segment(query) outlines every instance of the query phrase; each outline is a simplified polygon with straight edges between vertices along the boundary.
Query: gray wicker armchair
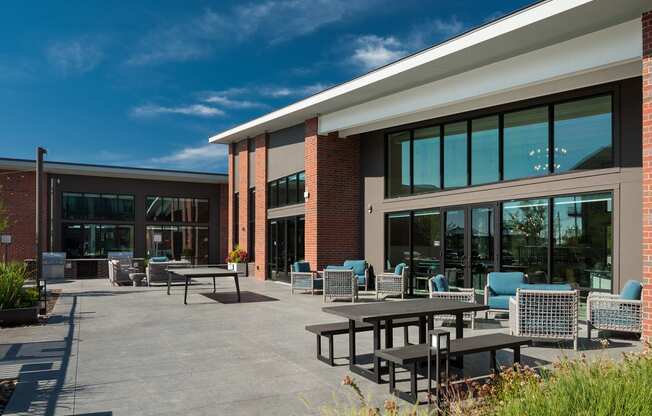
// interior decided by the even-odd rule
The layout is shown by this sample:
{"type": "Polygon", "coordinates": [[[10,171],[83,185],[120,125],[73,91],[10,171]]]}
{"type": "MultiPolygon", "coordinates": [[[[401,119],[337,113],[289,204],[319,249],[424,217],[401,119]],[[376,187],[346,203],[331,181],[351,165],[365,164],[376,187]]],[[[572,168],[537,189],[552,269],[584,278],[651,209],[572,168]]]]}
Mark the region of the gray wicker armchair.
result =
{"type": "MultiPolygon", "coordinates": [[[[435,277],[433,277],[428,280],[428,287],[430,298],[441,299],[447,299],[470,303],[475,303],[475,290],[472,288],[466,288],[450,287],[448,291],[438,291],[435,284],[435,277]]],[[[475,322],[476,312],[468,312],[463,314],[463,318],[470,321],[471,329],[475,329],[475,322]]],[[[440,320],[449,319],[455,319],[455,316],[451,315],[436,315],[435,318],[440,320]]]]}
{"type": "Polygon", "coordinates": [[[572,340],[574,349],[578,350],[578,329],[579,295],[578,290],[531,290],[518,288],[515,297],[509,299],[509,328],[512,335],[543,339],[562,340],[572,340]]]}
{"type": "Polygon", "coordinates": [[[376,275],[375,283],[376,285],[376,299],[379,299],[380,294],[393,295],[397,295],[403,298],[408,287],[409,266],[402,265],[400,273],[384,273],[376,275]]]}
{"type": "Polygon", "coordinates": [[[323,296],[324,302],[328,299],[336,299],[340,298],[351,299],[352,303],[356,301],[358,296],[358,281],[352,270],[327,270],[324,271],[323,286],[323,296]]]}
{"type": "Polygon", "coordinates": [[[591,292],[587,298],[587,337],[591,339],[591,329],[635,333],[642,333],[642,303],[639,290],[638,299],[627,299],[619,295],[596,292],[591,292]]]}

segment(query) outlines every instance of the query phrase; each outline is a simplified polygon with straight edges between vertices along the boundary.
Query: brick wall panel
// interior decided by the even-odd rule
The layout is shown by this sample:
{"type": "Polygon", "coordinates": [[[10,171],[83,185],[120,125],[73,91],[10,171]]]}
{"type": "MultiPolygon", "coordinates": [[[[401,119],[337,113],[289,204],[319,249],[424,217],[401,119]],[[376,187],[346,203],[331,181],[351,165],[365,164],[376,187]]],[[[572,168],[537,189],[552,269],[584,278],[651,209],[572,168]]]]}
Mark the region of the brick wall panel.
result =
{"type": "Polygon", "coordinates": [[[236,189],[238,190],[239,196],[239,225],[239,247],[247,251],[249,250],[247,229],[248,221],[248,211],[249,207],[248,200],[249,191],[248,174],[248,163],[249,159],[248,154],[248,140],[243,140],[237,144],[238,150],[238,176],[239,184],[235,184],[236,189]]]}
{"type": "Polygon", "coordinates": [[[652,341],[652,224],[652,10],[642,15],[643,48],[642,55],[643,74],[642,79],[643,89],[642,93],[643,97],[643,133],[642,137],[643,149],[643,181],[642,185],[643,199],[643,286],[643,338],[652,341]]]}
{"type": "Polygon", "coordinates": [[[256,190],[255,205],[255,237],[256,241],[255,248],[255,277],[260,280],[266,279],[267,271],[266,267],[268,254],[267,251],[267,141],[268,139],[266,133],[255,137],[255,186],[256,190]]]}
{"type": "MultiPolygon", "coordinates": [[[[35,240],[35,191],[36,185],[35,172],[18,172],[0,171],[0,197],[3,201],[9,224],[6,232],[12,236],[12,243],[9,247],[8,254],[8,261],[21,261],[27,258],[35,258],[36,249],[35,240]]],[[[43,238],[46,242],[46,222],[43,221],[43,238]]],[[[4,246],[0,251],[0,258],[4,258],[4,246]]]]}

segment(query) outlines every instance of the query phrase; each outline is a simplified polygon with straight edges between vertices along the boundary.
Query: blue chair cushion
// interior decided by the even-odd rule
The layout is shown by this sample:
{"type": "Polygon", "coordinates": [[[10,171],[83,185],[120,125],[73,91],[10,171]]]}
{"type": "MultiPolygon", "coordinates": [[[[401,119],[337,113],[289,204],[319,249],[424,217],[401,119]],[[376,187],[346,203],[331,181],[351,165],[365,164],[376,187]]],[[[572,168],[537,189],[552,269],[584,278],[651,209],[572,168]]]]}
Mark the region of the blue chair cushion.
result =
{"type": "Polygon", "coordinates": [[[168,260],[169,259],[165,256],[159,256],[155,257],[151,257],[150,260],[152,262],[167,262],[168,260]]]}
{"type": "Polygon", "coordinates": [[[328,265],[326,268],[326,270],[352,270],[352,268],[338,265],[328,265]]]}
{"type": "Polygon", "coordinates": [[[400,275],[403,273],[403,269],[407,266],[406,265],[405,263],[400,263],[396,265],[394,270],[394,274],[399,275],[400,275]]]}
{"type": "Polygon", "coordinates": [[[511,296],[507,295],[499,295],[495,296],[490,296],[488,299],[488,305],[490,309],[508,310],[509,308],[509,300],[511,296]]]}
{"type": "Polygon", "coordinates": [[[437,292],[446,292],[450,291],[449,283],[447,278],[443,275],[439,274],[434,277],[433,278],[434,288],[435,288],[437,292]]]}
{"type": "Polygon", "coordinates": [[[525,284],[520,287],[521,289],[532,290],[554,291],[556,290],[560,291],[564,291],[573,290],[572,286],[568,284],[525,284]]]}
{"type": "Polygon", "coordinates": [[[516,294],[516,289],[523,286],[525,283],[524,274],[520,272],[490,272],[487,277],[487,284],[491,290],[492,294],[499,295],[508,295],[512,296],[516,294]]]}
{"type": "Polygon", "coordinates": [[[346,267],[351,268],[356,276],[363,276],[364,278],[366,267],[366,261],[364,260],[347,260],[343,263],[343,267],[346,267]]]}
{"type": "Polygon", "coordinates": [[[310,272],[310,266],[308,262],[295,262],[292,266],[292,271],[297,272],[301,272],[305,273],[310,272]]]}
{"type": "Polygon", "coordinates": [[[356,276],[358,283],[359,286],[364,286],[366,282],[366,278],[365,275],[356,275],[356,276]]]}
{"type": "Polygon", "coordinates": [[[319,290],[323,289],[323,279],[314,279],[313,282],[313,286],[315,290],[319,289],[319,290]]]}
{"type": "Polygon", "coordinates": [[[622,292],[621,290],[620,298],[626,300],[640,300],[641,298],[642,287],[640,282],[633,280],[628,280],[624,286],[622,292]]]}

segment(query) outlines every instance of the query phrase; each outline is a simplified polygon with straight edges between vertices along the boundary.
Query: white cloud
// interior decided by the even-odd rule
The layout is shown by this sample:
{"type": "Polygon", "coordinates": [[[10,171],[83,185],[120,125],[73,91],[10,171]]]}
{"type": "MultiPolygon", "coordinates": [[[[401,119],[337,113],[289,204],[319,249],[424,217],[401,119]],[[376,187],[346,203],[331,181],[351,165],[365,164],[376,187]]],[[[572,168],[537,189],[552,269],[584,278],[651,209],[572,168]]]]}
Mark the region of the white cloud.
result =
{"type": "Polygon", "coordinates": [[[150,159],[150,163],[156,166],[171,168],[195,170],[201,169],[224,170],[226,166],[228,150],[227,146],[215,144],[204,144],[193,147],[186,147],[164,156],[150,159]]]}
{"type": "Polygon", "coordinates": [[[51,64],[64,73],[84,73],[92,70],[100,63],[103,58],[103,54],[98,40],[83,39],[68,41],[58,41],[51,44],[46,51],[47,57],[51,64]]]}
{"type": "Polygon", "coordinates": [[[156,105],[145,105],[133,108],[130,113],[133,117],[151,117],[163,114],[177,114],[204,117],[212,117],[221,116],[225,114],[222,110],[204,105],[200,104],[196,104],[192,105],[173,107],[168,107],[156,105]]]}
{"type": "Polygon", "coordinates": [[[263,108],[269,107],[266,104],[259,102],[247,100],[239,100],[230,98],[225,95],[210,95],[203,99],[204,102],[220,106],[225,108],[234,109],[242,109],[263,108]]]}
{"type": "Polygon", "coordinates": [[[337,22],[370,9],[369,4],[379,0],[350,1],[346,0],[269,0],[262,3],[250,3],[238,5],[223,13],[216,12],[211,9],[205,9],[201,14],[182,22],[150,31],[138,42],[132,54],[125,62],[130,65],[143,65],[167,62],[180,62],[205,58],[212,55],[218,48],[231,46],[258,37],[264,44],[273,44],[285,41],[311,33],[326,25],[337,22]]]}
{"type": "Polygon", "coordinates": [[[373,35],[364,35],[355,40],[356,45],[351,58],[354,63],[367,70],[375,68],[396,60],[405,55],[407,51],[402,43],[394,37],[381,37],[373,35]]]}
{"type": "Polygon", "coordinates": [[[258,93],[263,96],[272,98],[295,97],[303,97],[315,94],[331,86],[331,84],[316,83],[312,84],[299,86],[263,86],[257,88],[258,93]]]}

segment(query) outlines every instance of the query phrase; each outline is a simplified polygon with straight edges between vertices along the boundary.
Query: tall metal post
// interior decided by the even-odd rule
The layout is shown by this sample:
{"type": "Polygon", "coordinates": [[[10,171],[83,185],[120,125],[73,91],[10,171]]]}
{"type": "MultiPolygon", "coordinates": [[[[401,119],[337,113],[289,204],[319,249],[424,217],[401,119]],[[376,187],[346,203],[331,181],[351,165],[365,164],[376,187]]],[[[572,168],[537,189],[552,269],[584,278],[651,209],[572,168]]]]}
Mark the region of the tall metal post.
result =
{"type": "Polygon", "coordinates": [[[43,147],[38,147],[36,153],[36,216],[35,227],[36,249],[36,284],[39,291],[40,291],[40,281],[42,277],[43,266],[42,261],[42,253],[43,251],[41,234],[42,226],[42,215],[43,209],[42,204],[43,202],[41,197],[43,180],[43,158],[47,151],[43,147]]]}

